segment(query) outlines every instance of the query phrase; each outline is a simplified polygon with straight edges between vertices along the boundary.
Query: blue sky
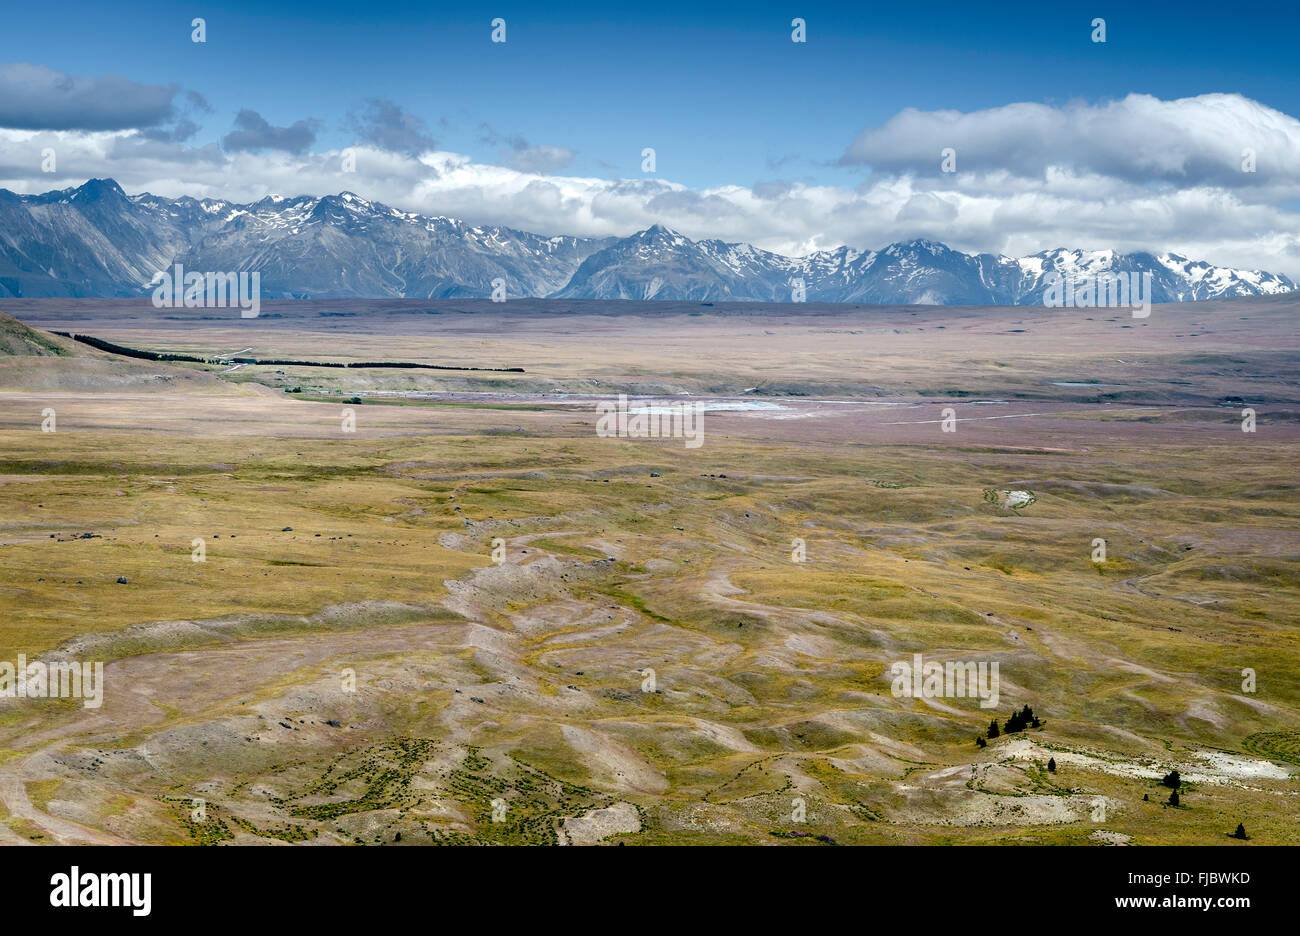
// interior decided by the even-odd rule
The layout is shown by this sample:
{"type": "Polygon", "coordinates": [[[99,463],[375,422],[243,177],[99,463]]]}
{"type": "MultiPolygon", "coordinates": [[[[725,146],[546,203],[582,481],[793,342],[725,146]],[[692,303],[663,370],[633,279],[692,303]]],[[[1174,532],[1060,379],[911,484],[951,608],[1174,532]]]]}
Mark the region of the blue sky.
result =
{"type": "Polygon", "coordinates": [[[34,193],[113,176],[129,191],[253,201],[269,193],[322,195],[347,189],[399,208],[552,234],[624,235],[660,222],[693,237],[717,237],[795,254],[846,244],[862,249],[923,236],[965,250],[1024,254],[1053,247],[1169,251],[1221,263],[1300,275],[1300,73],[1295,49],[1300,17],[1295,5],[1074,3],[746,4],[732,8],[669,2],[542,5],[318,2],[262,4],[126,2],[112,4],[73,2],[9,5],[0,37],[0,188],[34,193]],[[189,41],[194,16],[206,19],[207,42],[189,41]],[[507,43],[489,41],[495,17],[507,20],[507,43]],[[790,41],[795,16],[807,21],[807,43],[790,41]],[[642,148],[656,149],[656,172],[642,172],[642,148]],[[955,173],[940,172],[940,151],[956,152],[955,173]],[[1106,43],[1091,41],[1097,17],[1106,21],[1106,43]],[[352,171],[341,168],[344,151],[358,156],[352,171]]]}
{"type": "Polygon", "coordinates": [[[1239,17],[1222,5],[1135,8],[1130,4],[927,3],[867,4],[753,3],[722,11],[700,3],[536,4],[324,3],[257,3],[9,4],[0,38],[0,61],[32,61],[75,76],[115,72],[146,83],[176,83],[203,94],[213,107],[193,142],[215,141],[229,131],[237,111],[249,107],[277,126],[312,117],[321,121],[320,144],[346,146],[345,114],[367,97],[388,98],[425,120],[439,143],[478,158],[493,159],[500,147],[482,142],[482,123],[503,135],[575,150],[572,172],[596,175],[635,173],[642,146],[655,146],[660,172],[690,186],[751,183],[774,177],[847,184],[864,170],[833,165],[855,134],[904,108],[974,110],[1019,101],[1101,100],[1139,91],[1165,99],[1232,90],[1288,114],[1300,114],[1300,70],[1294,44],[1300,17],[1293,3],[1239,17]],[[208,20],[208,43],[191,44],[189,21],[197,14],[208,20]],[[507,44],[489,43],[489,22],[498,15],[507,19],[507,44]],[[808,44],[790,42],[790,20],[797,15],[808,21],[808,44]],[[1090,42],[1092,17],[1106,18],[1107,43],[1090,42]]]}

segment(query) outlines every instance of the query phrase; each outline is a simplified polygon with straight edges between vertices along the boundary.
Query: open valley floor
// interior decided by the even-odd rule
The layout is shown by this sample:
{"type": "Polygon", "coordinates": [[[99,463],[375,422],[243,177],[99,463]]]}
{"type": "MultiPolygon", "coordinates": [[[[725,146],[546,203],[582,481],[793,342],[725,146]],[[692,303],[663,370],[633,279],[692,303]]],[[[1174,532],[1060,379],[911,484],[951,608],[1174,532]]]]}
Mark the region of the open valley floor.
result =
{"type": "Polygon", "coordinates": [[[7,843],[414,844],[1300,844],[1300,337],[1293,326],[1300,300],[1280,296],[1155,307],[1145,320],[1111,309],[789,306],[519,301],[264,302],[261,317],[153,309],[147,301],[9,300],[0,306],[0,661],[102,663],[101,698],[0,698],[0,840],[7,843]],[[597,406],[622,394],[640,409],[699,404],[700,442],[599,434],[597,406]],[[921,662],[991,668],[996,693],[898,692],[900,665],[921,662]],[[239,364],[238,356],[348,363],[405,360],[452,367],[522,367],[518,373],[239,364]],[[175,364],[124,358],[51,334],[57,330],[221,363],[175,364]]]}

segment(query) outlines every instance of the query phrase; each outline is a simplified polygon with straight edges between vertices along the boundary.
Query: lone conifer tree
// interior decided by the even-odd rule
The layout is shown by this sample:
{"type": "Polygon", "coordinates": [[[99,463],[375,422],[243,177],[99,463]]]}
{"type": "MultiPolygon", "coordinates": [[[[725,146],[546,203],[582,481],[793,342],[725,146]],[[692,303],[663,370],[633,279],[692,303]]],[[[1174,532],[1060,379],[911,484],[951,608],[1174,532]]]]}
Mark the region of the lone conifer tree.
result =
{"type": "Polygon", "coordinates": [[[987,746],[987,742],[983,736],[977,736],[976,744],[980,748],[984,748],[987,746]]]}
{"type": "Polygon", "coordinates": [[[1168,802],[1168,805],[1176,807],[1180,805],[1180,798],[1176,789],[1171,792],[1168,802]]]}
{"type": "Polygon", "coordinates": [[[1243,824],[1239,823],[1236,830],[1231,837],[1241,840],[1247,840],[1248,836],[1244,828],[1243,824]]]}
{"type": "Polygon", "coordinates": [[[1049,758],[1049,761],[1047,765],[1047,770],[1054,773],[1056,770],[1056,764],[1053,758],[1049,758]]]}
{"type": "Polygon", "coordinates": [[[988,737],[990,740],[999,737],[1001,734],[996,717],[990,723],[988,731],[988,737]]]}

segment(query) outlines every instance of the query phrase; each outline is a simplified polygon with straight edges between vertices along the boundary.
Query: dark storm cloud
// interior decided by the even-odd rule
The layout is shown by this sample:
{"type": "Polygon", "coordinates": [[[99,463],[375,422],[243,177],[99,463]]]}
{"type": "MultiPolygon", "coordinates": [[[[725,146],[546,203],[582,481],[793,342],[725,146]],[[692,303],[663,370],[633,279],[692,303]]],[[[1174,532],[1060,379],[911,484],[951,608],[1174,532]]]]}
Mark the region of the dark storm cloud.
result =
{"type": "Polygon", "coordinates": [[[148,139],[166,142],[182,142],[190,138],[200,129],[198,125],[189,119],[180,119],[169,127],[148,128],[140,131],[141,135],[148,139]]]}
{"type": "Polygon", "coordinates": [[[316,138],[317,122],[313,120],[300,120],[287,127],[277,127],[270,124],[256,111],[245,109],[239,112],[235,121],[235,129],[222,138],[222,146],[227,152],[270,150],[278,150],[296,154],[304,153],[312,146],[316,138]]]}
{"type": "Polygon", "coordinates": [[[180,89],[175,85],[141,84],[119,75],[108,74],[95,77],[74,76],[29,63],[0,64],[0,127],[31,130],[57,130],[106,131],[155,127],[169,122],[175,114],[173,102],[180,89]]]}
{"type": "Polygon", "coordinates": [[[413,156],[437,148],[437,141],[429,135],[429,129],[426,122],[389,100],[374,98],[366,101],[363,107],[351,113],[348,119],[348,126],[364,141],[388,151],[413,156]]]}

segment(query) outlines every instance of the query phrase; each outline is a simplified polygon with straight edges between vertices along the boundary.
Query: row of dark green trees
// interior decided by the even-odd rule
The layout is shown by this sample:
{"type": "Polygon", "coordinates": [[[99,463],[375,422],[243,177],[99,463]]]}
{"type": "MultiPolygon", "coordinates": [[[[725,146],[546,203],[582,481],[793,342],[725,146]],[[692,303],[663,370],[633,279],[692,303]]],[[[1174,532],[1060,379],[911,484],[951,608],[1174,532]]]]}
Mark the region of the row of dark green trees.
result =
{"type": "Polygon", "coordinates": [[[385,362],[330,362],[284,359],[260,359],[244,357],[212,358],[166,352],[155,352],[132,348],[90,336],[73,334],[66,332],[53,332],[104,351],[132,358],[160,362],[183,362],[209,364],[229,363],[250,365],[326,367],[333,368],[402,368],[523,373],[524,368],[498,368],[438,365],[410,362],[389,361],[385,362]]]}

